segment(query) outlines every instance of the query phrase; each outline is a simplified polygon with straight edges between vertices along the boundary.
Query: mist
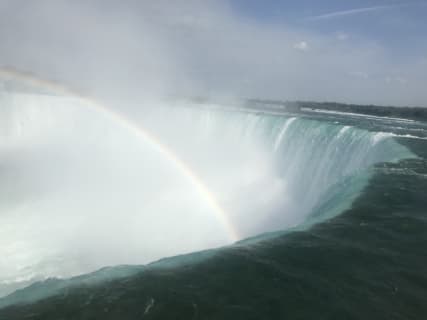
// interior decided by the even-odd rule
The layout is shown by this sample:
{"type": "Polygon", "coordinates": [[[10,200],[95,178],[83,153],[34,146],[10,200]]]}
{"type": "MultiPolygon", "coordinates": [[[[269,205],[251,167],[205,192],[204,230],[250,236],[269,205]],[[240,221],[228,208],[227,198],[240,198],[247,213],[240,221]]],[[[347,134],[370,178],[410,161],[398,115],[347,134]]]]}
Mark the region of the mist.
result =
{"type": "Polygon", "coordinates": [[[2,94],[1,167],[1,238],[0,253],[5,257],[0,264],[1,282],[34,280],[51,276],[64,277],[89,272],[108,265],[146,263],[162,257],[214,247],[231,243],[232,239],[218,219],[217,214],[193,183],[174,162],[156,149],[151,141],[145,141],[124,126],[99,112],[95,112],[75,98],[30,94],[2,94]]]}
{"type": "Polygon", "coordinates": [[[270,142],[255,128],[262,118],[217,111],[200,111],[188,105],[158,103],[132,119],[134,123],[155,135],[156,141],[141,135],[129,121],[118,120],[118,114],[109,114],[79,97],[45,93],[3,90],[0,95],[1,111],[0,152],[0,224],[0,254],[6,258],[0,264],[0,295],[10,292],[3,286],[15,288],[49,277],[68,277],[93,271],[105,266],[123,264],[144,264],[164,257],[232,244],[235,241],[267,231],[276,231],[293,225],[305,219],[292,209],[286,195],[285,181],[276,170],[270,142]],[[164,152],[166,147],[174,156],[164,152]],[[282,215],[285,206],[289,211],[282,215]]]}
{"type": "MultiPolygon", "coordinates": [[[[267,117],[200,111],[170,103],[175,98],[201,96],[234,103],[245,97],[278,99],[327,100],[361,103],[398,104],[426,104],[426,60],[418,60],[396,66],[381,46],[367,39],[358,39],[348,42],[284,24],[267,24],[239,15],[227,1],[182,1],[175,3],[164,1],[80,1],[48,0],[35,2],[2,0],[0,4],[0,65],[33,74],[34,78],[46,79],[96,100],[113,114],[126,120],[120,122],[76,96],[63,94],[17,79],[0,79],[0,187],[1,255],[8,258],[0,263],[0,284],[31,281],[52,276],[66,277],[91,271],[106,265],[147,263],[163,257],[231,244],[235,241],[265,232],[283,230],[303,223],[324,192],[341,177],[381,159],[369,154],[372,138],[361,134],[355,148],[360,155],[331,175],[317,174],[315,182],[301,179],[299,167],[312,168],[306,155],[317,143],[314,123],[299,124],[293,129],[299,132],[313,131],[308,142],[287,138],[287,147],[294,151],[283,158],[280,147],[289,119],[273,120],[267,117]],[[147,130],[155,138],[154,142],[135,133],[126,123],[135,128],[147,130]],[[229,221],[224,222],[211,202],[220,206],[229,221]],[[213,199],[208,199],[194,180],[200,181],[213,199]],[[168,149],[176,158],[165,155],[159,145],[168,149]],[[309,201],[303,202],[305,190],[311,190],[309,201]],[[267,121],[273,121],[271,130],[266,129],[267,121]],[[195,176],[190,178],[180,163],[195,176]]],[[[322,163],[328,174],[335,170],[326,158],[322,163]]],[[[336,128],[332,142],[342,129],[336,128]]],[[[307,169],[306,175],[315,173],[307,169]]]]}
{"type": "Polygon", "coordinates": [[[400,105],[426,105],[427,97],[423,88],[426,84],[427,56],[419,55],[406,59],[396,57],[392,52],[373,39],[359,36],[349,38],[336,31],[329,34],[317,32],[315,26],[310,29],[285,22],[266,23],[241,14],[227,1],[181,1],[177,4],[166,1],[57,1],[47,0],[35,3],[2,0],[0,10],[1,19],[0,38],[0,64],[32,72],[42,77],[62,82],[76,89],[104,98],[110,102],[118,100],[117,109],[125,100],[136,101],[149,97],[170,96],[201,96],[240,98],[251,97],[262,98],[312,100],[400,105]]]}

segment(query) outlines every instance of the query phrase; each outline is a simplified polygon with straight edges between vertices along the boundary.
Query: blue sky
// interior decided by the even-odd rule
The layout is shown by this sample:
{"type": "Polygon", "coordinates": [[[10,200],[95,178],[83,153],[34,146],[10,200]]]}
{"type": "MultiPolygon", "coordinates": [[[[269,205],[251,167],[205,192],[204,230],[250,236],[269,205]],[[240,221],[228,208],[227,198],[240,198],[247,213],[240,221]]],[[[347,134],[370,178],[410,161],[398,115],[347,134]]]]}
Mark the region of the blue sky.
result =
{"type": "Polygon", "coordinates": [[[390,50],[390,55],[403,59],[409,58],[423,54],[427,43],[427,1],[412,0],[400,1],[390,1],[354,0],[350,1],[334,0],[319,1],[315,0],[286,1],[280,0],[268,0],[264,1],[254,0],[232,0],[230,3],[234,11],[238,14],[265,24],[283,25],[284,29],[288,26],[325,35],[339,35],[342,39],[365,38],[377,42],[390,50]]]}
{"type": "Polygon", "coordinates": [[[125,96],[192,95],[217,96],[234,98],[251,97],[290,100],[334,101],[366,104],[413,105],[427,106],[427,4],[427,0],[381,0],[321,0],[280,1],[256,0],[187,0],[177,1],[161,0],[151,1],[129,0],[45,0],[41,2],[31,2],[23,0],[0,0],[0,66],[10,66],[61,82],[94,94],[116,98],[125,96]]]}

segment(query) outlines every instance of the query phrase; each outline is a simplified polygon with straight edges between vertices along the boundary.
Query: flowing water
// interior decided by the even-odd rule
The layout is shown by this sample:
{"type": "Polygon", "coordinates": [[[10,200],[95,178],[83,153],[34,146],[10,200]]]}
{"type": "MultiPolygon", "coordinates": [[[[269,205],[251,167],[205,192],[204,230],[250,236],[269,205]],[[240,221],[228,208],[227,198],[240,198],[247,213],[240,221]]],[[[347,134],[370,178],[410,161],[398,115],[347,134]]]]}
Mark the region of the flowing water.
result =
{"type": "MultiPolygon", "coordinates": [[[[38,280],[75,276],[112,265],[143,264],[165,257],[212,248],[216,249],[163,260],[144,267],[113,268],[69,281],[51,280],[37,284],[3,299],[0,305],[34,301],[62,292],[58,302],[65,310],[84,307],[87,315],[95,315],[101,304],[107,317],[133,317],[138,307],[142,315],[164,318],[178,312],[194,318],[215,317],[220,318],[341,317],[357,319],[374,315],[378,318],[416,318],[425,308],[421,298],[427,296],[427,281],[421,267],[427,262],[427,252],[424,248],[427,226],[425,193],[426,189],[427,124],[416,121],[305,111],[299,113],[282,111],[275,113],[214,105],[197,105],[182,102],[152,105],[124,118],[92,108],[77,98],[37,94],[3,93],[1,97],[0,158],[0,254],[8,259],[0,261],[0,294],[5,295],[38,280]],[[150,136],[137,134],[131,128],[143,128],[150,136]]],[[[47,300],[39,305],[3,309],[8,318],[34,314],[33,318],[55,319],[54,305],[47,300]]]]}

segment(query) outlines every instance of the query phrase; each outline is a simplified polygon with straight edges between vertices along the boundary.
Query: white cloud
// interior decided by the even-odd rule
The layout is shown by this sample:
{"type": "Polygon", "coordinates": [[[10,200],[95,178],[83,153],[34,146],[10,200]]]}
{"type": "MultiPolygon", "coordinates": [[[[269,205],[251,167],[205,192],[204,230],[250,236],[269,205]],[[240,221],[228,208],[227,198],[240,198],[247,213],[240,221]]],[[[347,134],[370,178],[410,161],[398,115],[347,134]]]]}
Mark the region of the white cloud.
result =
{"type": "MultiPolygon", "coordinates": [[[[72,86],[94,94],[115,98],[120,101],[125,98],[133,100],[150,95],[174,94],[183,95],[214,95],[244,97],[261,97],[279,99],[332,100],[357,103],[410,104],[427,105],[427,65],[414,59],[405,63],[390,59],[391,55],[380,45],[359,37],[354,41],[339,41],[335,38],[312,31],[302,31],[290,25],[273,25],[243,18],[230,8],[226,0],[184,1],[175,4],[165,0],[152,1],[108,1],[94,0],[89,2],[65,0],[45,0],[43,4],[14,0],[0,12],[0,19],[3,23],[0,29],[0,64],[30,71],[50,79],[58,79],[72,86]],[[391,70],[398,70],[411,85],[390,87],[385,79],[391,70]],[[315,49],[315,54],[300,54],[306,50],[315,49]]],[[[344,33],[336,37],[346,38],[344,33]]]]}
{"type": "Polygon", "coordinates": [[[385,82],[388,84],[399,83],[397,84],[406,85],[408,83],[408,79],[405,78],[400,76],[388,76],[386,77],[385,78],[385,82]]]}
{"type": "Polygon", "coordinates": [[[330,12],[325,14],[310,17],[306,20],[323,20],[342,17],[345,16],[355,15],[369,12],[378,11],[394,8],[400,7],[403,5],[399,4],[392,4],[390,5],[376,6],[360,8],[330,12]]]}
{"type": "Polygon", "coordinates": [[[349,39],[349,35],[345,33],[341,32],[339,32],[336,34],[336,38],[341,41],[344,41],[349,39]]]}
{"type": "Polygon", "coordinates": [[[308,51],[309,49],[309,45],[304,41],[300,41],[302,42],[295,43],[293,46],[293,48],[301,51],[308,51]]]}
{"type": "Polygon", "coordinates": [[[358,78],[367,79],[369,78],[369,74],[365,72],[359,71],[353,71],[348,73],[350,74],[348,75],[358,78]]]}

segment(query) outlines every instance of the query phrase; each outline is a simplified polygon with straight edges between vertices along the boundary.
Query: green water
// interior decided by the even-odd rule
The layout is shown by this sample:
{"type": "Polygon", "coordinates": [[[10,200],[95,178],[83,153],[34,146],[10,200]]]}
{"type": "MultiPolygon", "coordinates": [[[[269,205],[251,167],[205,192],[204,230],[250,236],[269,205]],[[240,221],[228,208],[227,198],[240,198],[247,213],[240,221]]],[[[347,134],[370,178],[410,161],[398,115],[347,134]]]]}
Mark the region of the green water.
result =
{"type": "MultiPolygon", "coordinates": [[[[283,233],[279,233],[217,250],[199,253],[164,261],[142,270],[110,280],[95,282],[77,282],[59,290],[57,294],[32,304],[12,306],[0,310],[0,319],[243,319],[424,319],[427,314],[427,212],[427,140],[395,137],[390,140],[394,147],[397,143],[413,154],[412,159],[378,162],[363,173],[367,183],[363,182],[361,188],[341,188],[341,192],[332,192],[329,200],[316,207],[317,213],[310,216],[315,220],[306,227],[283,233]],[[336,203],[347,203],[346,192],[355,199],[349,205],[336,207],[336,203]],[[316,221],[316,215],[327,215],[316,221]]],[[[367,121],[359,121],[359,127],[369,131],[381,130],[409,132],[384,123],[377,124],[367,121]]],[[[32,289],[44,291],[50,284],[42,284],[32,289]]],[[[358,179],[347,182],[353,187],[358,179]]],[[[25,296],[25,290],[14,296],[25,296]]],[[[338,121],[325,117],[324,121],[338,121]]]]}

